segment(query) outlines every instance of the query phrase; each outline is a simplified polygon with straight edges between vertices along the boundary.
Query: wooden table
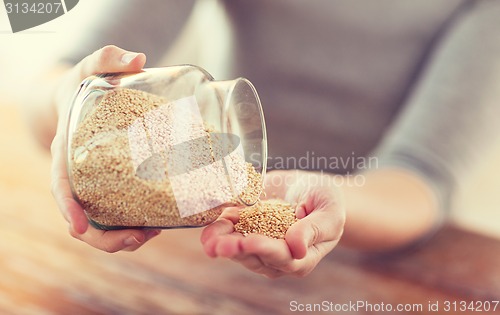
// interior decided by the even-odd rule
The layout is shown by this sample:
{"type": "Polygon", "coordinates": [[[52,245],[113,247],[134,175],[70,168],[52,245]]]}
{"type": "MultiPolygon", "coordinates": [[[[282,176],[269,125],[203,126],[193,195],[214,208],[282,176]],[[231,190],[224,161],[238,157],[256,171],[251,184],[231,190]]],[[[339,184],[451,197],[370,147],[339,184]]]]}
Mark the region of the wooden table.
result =
{"type": "MultiPolygon", "coordinates": [[[[19,114],[14,107],[0,107],[0,314],[267,314],[289,314],[298,303],[355,303],[366,301],[376,308],[380,303],[395,305],[402,303],[422,305],[423,312],[399,312],[399,314],[475,314],[475,312],[443,311],[446,301],[500,301],[500,244],[498,240],[449,226],[439,233],[427,246],[398,257],[372,258],[340,249],[329,255],[310,276],[303,279],[289,278],[270,280],[251,273],[230,261],[206,258],[198,241],[200,229],[166,231],[135,253],[107,254],[71,238],[50,194],[49,156],[35,146],[23,125],[19,114]],[[441,312],[428,312],[428,301],[440,303],[441,312]]],[[[357,312],[351,309],[334,314],[388,314],[361,309],[357,312]]]]}

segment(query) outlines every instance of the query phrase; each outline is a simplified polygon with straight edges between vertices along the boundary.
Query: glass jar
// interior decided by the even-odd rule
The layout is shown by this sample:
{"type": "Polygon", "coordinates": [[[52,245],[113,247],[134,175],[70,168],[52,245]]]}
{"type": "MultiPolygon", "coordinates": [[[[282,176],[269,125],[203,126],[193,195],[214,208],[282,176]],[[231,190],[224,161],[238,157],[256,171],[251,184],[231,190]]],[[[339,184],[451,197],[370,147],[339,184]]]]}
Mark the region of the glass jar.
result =
{"type": "Polygon", "coordinates": [[[67,130],[67,158],[68,174],[73,195],[84,209],[91,224],[99,229],[145,228],[171,228],[204,226],[214,221],[225,207],[235,205],[252,205],[259,199],[262,189],[262,180],[266,170],[267,150],[266,128],[261,104],[254,86],[245,78],[226,81],[216,81],[203,69],[189,64],[162,68],[146,69],[138,73],[102,74],[89,77],[82,82],[71,105],[67,130]]]}

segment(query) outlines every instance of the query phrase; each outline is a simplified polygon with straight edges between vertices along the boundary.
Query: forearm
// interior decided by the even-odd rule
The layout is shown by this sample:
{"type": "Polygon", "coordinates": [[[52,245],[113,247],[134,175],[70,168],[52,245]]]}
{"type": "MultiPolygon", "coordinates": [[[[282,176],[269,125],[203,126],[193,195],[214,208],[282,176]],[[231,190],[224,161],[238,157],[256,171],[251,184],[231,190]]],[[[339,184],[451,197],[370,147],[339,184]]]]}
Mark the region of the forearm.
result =
{"type": "Polygon", "coordinates": [[[342,186],[347,210],[347,217],[344,234],[340,244],[362,250],[373,251],[382,251],[394,249],[406,245],[424,236],[435,228],[440,219],[439,206],[434,193],[426,182],[412,172],[394,168],[387,168],[367,172],[359,175],[364,176],[364,184],[356,186],[351,181],[345,180],[342,186]]]}
{"type": "MultiPolygon", "coordinates": [[[[500,114],[500,90],[497,85],[500,80],[500,38],[492,31],[500,28],[500,1],[479,1],[473,3],[450,27],[428,59],[395,121],[386,131],[383,139],[373,154],[378,157],[379,165],[397,165],[403,168],[414,169],[430,182],[439,197],[439,205],[443,211],[450,211],[453,199],[461,182],[467,181],[468,176],[480,162],[481,156],[500,139],[500,126],[497,121],[500,114]]],[[[368,175],[366,188],[345,190],[351,206],[347,207],[351,217],[348,221],[349,239],[355,244],[364,239],[363,235],[356,235],[360,217],[366,216],[374,227],[381,225],[387,230],[375,231],[369,226],[361,226],[361,230],[369,230],[373,240],[384,237],[396,240],[409,240],[420,235],[430,228],[437,215],[437,206],[429,205],[429,193],[425,193],[425,182],[419,182],[418,178],[385,184],[375,175],[368,175]],[[378,190],[381,197],[365,199],[373,190],[378,190]],[[403,194],[407,185],[414,188],[413,195],[403,194]],[[400,222],[398,231],[396,225],[388,226],[387,222],[400,222]],[[381,217],[377,223],[374,214],[381,217]]]]}
{"type": "Polygon", "coordinates": [[[29,126],[35,139],[45,148],[49,148],[56,131],[58,116],[56,106],[57,88],[62,77],[70,67],[65,64],[58,64],[49,71],[38,76],[35,84],[32,84],[32,88],[29,93],[23,96],[24,111],[29,126]]]}

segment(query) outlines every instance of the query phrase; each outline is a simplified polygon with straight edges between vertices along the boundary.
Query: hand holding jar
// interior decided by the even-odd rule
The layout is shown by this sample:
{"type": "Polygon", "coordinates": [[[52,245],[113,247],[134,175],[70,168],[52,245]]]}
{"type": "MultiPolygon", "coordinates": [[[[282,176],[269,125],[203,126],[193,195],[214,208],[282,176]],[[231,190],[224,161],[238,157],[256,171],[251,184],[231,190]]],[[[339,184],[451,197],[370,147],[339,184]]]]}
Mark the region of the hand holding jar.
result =
{"type": "Polygon", "coordinates": [[[65,137],[67,125],[64,118],[67,117],[72,94],[84,78],[94,74],[112,72],[136,72],[142,69],[146,61],[145,55],[129,52],[114,46],[106,46],[85,58],[78,64],[64,73],[56,92],[56,108],[59,119],[55,136],[51,146],[53,160],[52,165],[52,191],[59,209],[69,224],[69,231],[72,236],[85,242],[92,246],[107,252],[114,252],[122,250],[136,250],[148,240],[159,234],[161,230],[146,230],[128,229],[112,231],[99,230],[89,225],[88,220],[83,208],[73,197],[67,171],[65,137]]]}
{"type": "Polygon", "coordinates": [[[216,81],[204,70],[195,66],[184,65],[163,68],[147,69],[132,73],[108,73],[92,75],[83,81],[71,104],[65,137],[67,160],[67,174],[73,197],[83,209],[92,226],[100,230],[147,229],[146,237],[160,228],[196,227],[206,225],[215,220],[225,207],[233,205],[252,205],[259,199],[267,152],[265,126],[260,102],[254,88],[248,80],[241,78],[229,81],[216,81]]]}

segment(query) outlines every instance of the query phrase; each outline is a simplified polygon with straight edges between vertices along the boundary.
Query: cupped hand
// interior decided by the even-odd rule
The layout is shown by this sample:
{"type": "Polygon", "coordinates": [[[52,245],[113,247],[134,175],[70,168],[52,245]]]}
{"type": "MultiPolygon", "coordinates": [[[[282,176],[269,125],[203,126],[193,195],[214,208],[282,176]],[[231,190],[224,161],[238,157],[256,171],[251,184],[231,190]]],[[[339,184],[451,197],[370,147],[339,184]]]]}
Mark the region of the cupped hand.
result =
{"type": "Polygon", "coordinates": [[[267,173],[265,183],[265,190],[266,196],[280,198],[296,205],[296,215],[299,220],[288,229],[284,239],[273,239],[263,235],[251,234],[245,236],[235,231],[234,226],[239,220],[239,208],[227,208],[219,219],[204,229],[201,239],[206,254],[211,257],[225,257],[237,262],[254,272],[273,278],[287,275],[304,276],[310,273],[325,255],[331,251],[338,243],[343,232],[345,221],[345,210],[340,192],[329,175],[299,171],[276,171],[267,173]]]}
{"type": "Polygon", "coordinates": [[[57,203],[59,209],[64,217],[69,223],[69,231],[72,236],[87,243],[96,248],[109,252],[114,252],[122,250],[134,250],[138,248],[151,238],[159,234],[160,230],[137,230],[131,229],[107,231],[96,229],[89,225],[85,212],[79,204],[74,200],[71,190],[66,166],[65,137],[68,113],[72,95],[82,80],[91,75],[101,73],[124,72],[136,72],[141,70],[145,64],[146,58],[144,54],[130,52],[114,46],[106,46],[85,58],[63,76],[58,86],[54,97],[58,118],[57,130],[51,146],[51,151],[53,159],[51,172],[52,178],[52,192],[57,203]]]}

